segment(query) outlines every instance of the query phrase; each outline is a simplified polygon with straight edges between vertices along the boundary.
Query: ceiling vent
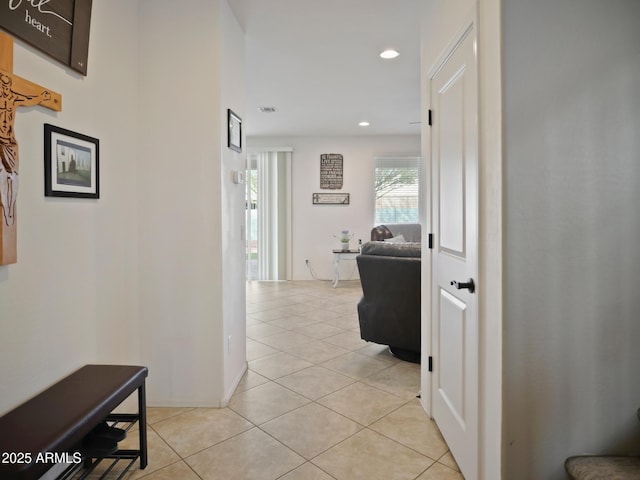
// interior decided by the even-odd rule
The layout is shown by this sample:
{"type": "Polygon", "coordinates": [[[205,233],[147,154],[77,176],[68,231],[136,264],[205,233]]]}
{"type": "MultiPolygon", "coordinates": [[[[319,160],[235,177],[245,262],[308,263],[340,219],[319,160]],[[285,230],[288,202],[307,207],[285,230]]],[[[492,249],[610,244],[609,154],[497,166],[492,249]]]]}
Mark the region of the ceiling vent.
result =
{"type": "Polygon", "coordinates": [[[268,107],[264,106],[262,107],[258,107],[258,110],[263,113],[272,113],[276,112],[276,108],[274,107],[268,107]]]}

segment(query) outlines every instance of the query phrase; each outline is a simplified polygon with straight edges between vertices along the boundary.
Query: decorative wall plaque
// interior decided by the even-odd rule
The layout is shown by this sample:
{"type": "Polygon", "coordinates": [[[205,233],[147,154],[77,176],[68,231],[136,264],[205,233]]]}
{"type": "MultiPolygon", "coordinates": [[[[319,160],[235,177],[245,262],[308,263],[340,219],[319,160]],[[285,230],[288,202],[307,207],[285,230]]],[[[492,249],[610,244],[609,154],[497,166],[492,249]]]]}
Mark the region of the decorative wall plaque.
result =
{"type": "Polygon", "coordinates": [[[0,0],[0,27],[42,51],[58,61],[83,74],[87,75],[87,63],[92,0],[0,0]]]}
{"type": "Polygon", "coordinates": [[[343,185],[343,156],[340,154],[321,154],[320,161],[320,189],[341,189],[343,185]]]}
{"type": "Polygon", "coordinates": [[[312,198],[312,203],[315,205],[349,205],[350,201],[350,193],[313,193],[312,198]]]}

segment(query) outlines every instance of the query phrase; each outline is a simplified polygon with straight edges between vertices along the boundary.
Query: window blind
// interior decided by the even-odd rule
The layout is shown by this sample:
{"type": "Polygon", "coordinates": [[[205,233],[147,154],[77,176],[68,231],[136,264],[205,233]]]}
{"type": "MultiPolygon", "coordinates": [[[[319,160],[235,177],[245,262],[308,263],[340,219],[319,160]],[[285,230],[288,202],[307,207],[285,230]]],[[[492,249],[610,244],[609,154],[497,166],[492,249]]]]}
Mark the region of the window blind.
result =
{"type": "Polygon", "coordinates": [[[394,223],[419,223],[420,187],[420,157],[378,157],[374,159],[375,163],[374,171],[375,175],[375,224],[394,223]]]}

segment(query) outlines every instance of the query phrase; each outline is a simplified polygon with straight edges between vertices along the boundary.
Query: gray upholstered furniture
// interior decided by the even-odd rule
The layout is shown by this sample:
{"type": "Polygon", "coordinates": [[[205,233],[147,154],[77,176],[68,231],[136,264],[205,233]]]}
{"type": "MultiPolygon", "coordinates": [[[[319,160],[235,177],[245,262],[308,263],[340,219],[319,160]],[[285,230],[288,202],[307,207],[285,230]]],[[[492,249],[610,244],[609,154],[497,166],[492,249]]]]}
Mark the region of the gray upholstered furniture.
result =
{"type": "Polygon", "coordinates": [[[575,456],[567,459],[565,463],[565,469],[572,479],[577,480],[640,480],[640,457],[622,456],[575,456]]]}
{"type": "Polygon", "coordinates": [[[357,307],[359,319],[361,338],[367,341],[387,345],[398,358],[416,363],[420,362],[421,280],[421,251],[419,243],[392,243],[380,241],[372,241],[363,245],[361,253],[356,259],[359,271],[363,295],[357,307]]]}
{"type": "Polygon", "coordinates": [[[417,223],[409,223],[399,224],[388,223],[390,224],[385,224],[374,227],[371,232],[371,241],[381,241],[388,240],[394,237],[402,236],[405,242],[420,243],[421,241],[421,225],[417,223]]]}
{"type": "MultiPolygon", "coordinates": [[[[565,462],[565,471],[575,480],[640,480],[640,456],[606,455],[581,455],[567,458],[565,462]]],[[[637,409],[637,416],[640,420],[640,409],[637,409]]]]}

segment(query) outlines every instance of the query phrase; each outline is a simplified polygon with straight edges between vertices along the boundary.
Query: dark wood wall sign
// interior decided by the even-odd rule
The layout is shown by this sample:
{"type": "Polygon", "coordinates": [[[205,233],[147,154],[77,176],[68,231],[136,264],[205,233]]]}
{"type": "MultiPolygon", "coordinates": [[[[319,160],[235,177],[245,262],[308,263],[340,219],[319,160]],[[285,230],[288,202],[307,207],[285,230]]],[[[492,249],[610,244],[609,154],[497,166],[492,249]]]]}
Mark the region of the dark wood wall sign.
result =
{"type": "Polygon", "coordinates": [[[86,76],[92,0],[0,0],[0,27],[19,38],[39,49],[53,58],[86,76]]]}
{"type": "Polygon", "coordinates": [[[320,175],[320,189],[341,189],[343,185],[343,156],[340,154],[321,154],[320,175]]]}

